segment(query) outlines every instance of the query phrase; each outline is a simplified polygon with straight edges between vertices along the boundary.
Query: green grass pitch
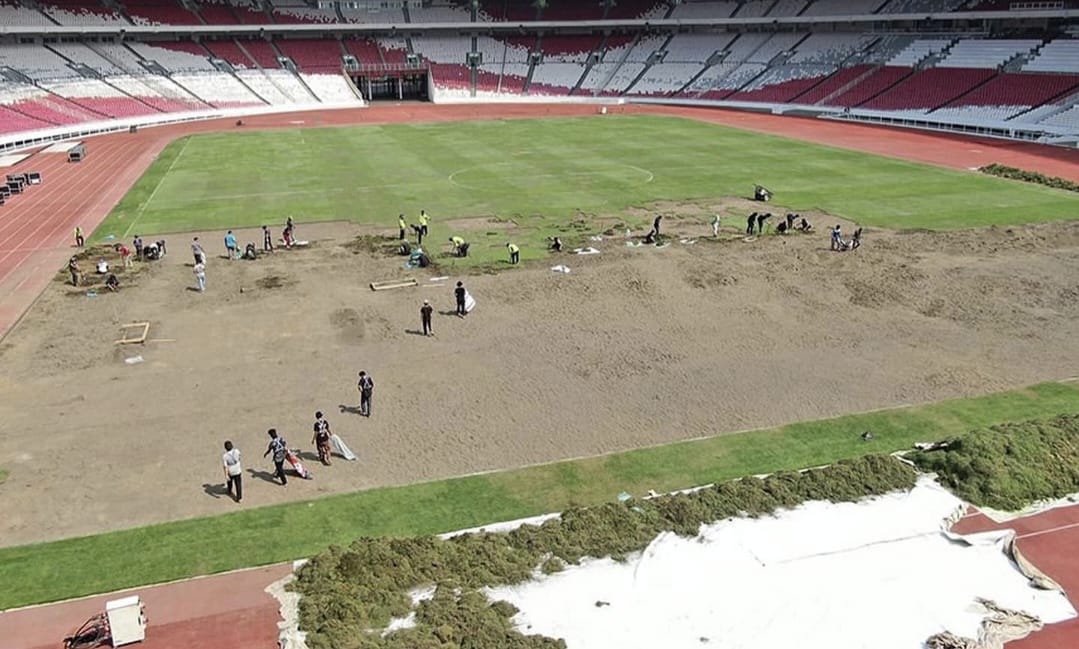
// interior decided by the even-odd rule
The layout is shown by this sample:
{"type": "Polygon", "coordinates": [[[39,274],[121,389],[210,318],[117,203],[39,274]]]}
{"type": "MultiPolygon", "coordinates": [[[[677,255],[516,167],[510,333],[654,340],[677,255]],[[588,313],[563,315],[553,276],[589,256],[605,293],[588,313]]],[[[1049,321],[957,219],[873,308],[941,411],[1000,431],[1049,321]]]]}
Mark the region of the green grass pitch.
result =
{"type": "MultiPolygon", "coordinates": [[[[1027,223],[1076,217],[1073,194],[957,170],[944,169],[677,118],[658,116],[591,117],[235,132],[190,136],[171,143],[96,232],[96,238],[117,237],[276,224],[292,214],[299,223],[330,220],[385,225],[387,234],[395,231],[397,214],[404,212],[412,223],[421,208],[434,216],[433,243],[440,245],[453,232],[446,220],[479,217],[513,220],[516,227],[498,225],[467,233],[479,263],[505,255],[504,245],[511,237],[524,248],[523,258],[542,256],[543,237],[566,232],[567,219],[580,213],[618,217],[628,207],[643,207],[656,200],[700,201],[728,196],[748,196],[757,182],[777,192],[772,210],[822,210],[869,226],[942,229],[1027,223]]],[[[624,219],[629,225],[644,227],[646,220],[624,219]]],[[[711,216],[701,211],[702,231],[711,216]]]]}

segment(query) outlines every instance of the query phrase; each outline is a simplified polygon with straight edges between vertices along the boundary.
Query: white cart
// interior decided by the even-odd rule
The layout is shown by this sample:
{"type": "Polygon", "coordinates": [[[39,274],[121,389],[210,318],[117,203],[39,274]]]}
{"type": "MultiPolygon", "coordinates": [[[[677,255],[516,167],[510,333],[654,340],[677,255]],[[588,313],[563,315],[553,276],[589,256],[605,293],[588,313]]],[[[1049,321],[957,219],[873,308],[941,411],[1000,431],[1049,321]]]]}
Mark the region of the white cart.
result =
{"type": "Polygon", "coordinates": [[[140,597],[136,595],[117,600],[106,602],[106,613],[111,633],[111,643],[114,648],[143,641],[145,637],[146,621],[142,603],[140,597]]]}

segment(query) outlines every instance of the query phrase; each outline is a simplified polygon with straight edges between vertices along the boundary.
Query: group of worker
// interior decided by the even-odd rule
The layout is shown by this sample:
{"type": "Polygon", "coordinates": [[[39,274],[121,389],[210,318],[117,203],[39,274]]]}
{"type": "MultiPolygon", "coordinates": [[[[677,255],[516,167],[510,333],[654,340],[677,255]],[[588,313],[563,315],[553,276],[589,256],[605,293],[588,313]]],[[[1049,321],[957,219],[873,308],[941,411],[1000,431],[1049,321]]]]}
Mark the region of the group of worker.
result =
{"type": "MultiPolygon", "coordinates": [[[[398,215],[398,238],[401,243],[398,250],[399,254],[410,257],[410,262],[420,267],[427,267],[429,260],[421,248],[424,237],[428,237],[431,218],[425,210],[420,210],[417,222],[410,225],[404,213],[398,215]],[[416,245],[415,249],[407,239],[407,233],[410,228],[416,237],[416,245]]],[[[471,244],[461,236],[455,235],[448,238],[451,248],[451,254],[455,257],[463,258],[468,256],[471,244]]],[[[505,243],[509,256],[509,262],[514,265],[519,264],[520,260],[520,247],[512,242],[505,243]]],[[[561,250],[561,241],[556,241],[557,249],[561,250]]]]}
{"type": "MultiPolygon", "coordinates": [[[[797,213],[788,212],[783,220],[776,224],[776,232],[782,235],[796,231],[807,233],[811,232],[813,228],[806,218],[797,213]]],[[[763,235],[769,219],[773,218],[773,214],[753,212],[747,217],[746,235],[751,236],[755,234],[763,235]]],[[[718,223],[713,223],[713,231],[717,234],[718,223]]]]}
{"type": "MultiPolygon", "coordinates": [[[[166,254],[166,241],[162,239],[144,245],[141,236],[136,234],[130,248],[122,243],[117,243],[112,246],[114,251],[119,255],[123,269],[132,268],[134,259],[141,261],[156,261],[166,254]]],[[[95,264],[95,274],[105,276],[105,288],[111,292],[117,292],[121,286],[116,274],[111,271],[109,262],[101,256],[95,264]]],[[[77,255],[69,259],[67,270],[70,275],[71,284],[76,287],[83,283],[82,273],[77,255]]],[[[76,226],[74,230],[75,246],[79,248],[85,248],[85,237],[81,226],[76,226]]]]}

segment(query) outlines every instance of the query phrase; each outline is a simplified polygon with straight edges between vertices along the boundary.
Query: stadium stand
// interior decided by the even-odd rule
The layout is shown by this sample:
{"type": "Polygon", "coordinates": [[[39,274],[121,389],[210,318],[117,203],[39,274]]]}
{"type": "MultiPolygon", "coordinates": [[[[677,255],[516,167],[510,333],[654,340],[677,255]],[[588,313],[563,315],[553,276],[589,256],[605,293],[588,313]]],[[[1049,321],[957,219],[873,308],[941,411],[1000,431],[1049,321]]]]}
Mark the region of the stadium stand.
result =
{"type": "Polygon", "coordinates": [[[99,0],[0,0],[0,23],[13,26],[244,25],[310,25],[346,23],[417,25],[417,31],[380,31],[369,35],[310,33],[175,35],[171,34],[45,38],[0,41],[0,128],[56,126],[113,117],[244,106],[359,102],[354,86],[341,71],[354,60],[364,66],[406,63],[411,52],[430,69],[434,86],[467,97],[471,89],[483,94],[668,97],[682,99],[798,105],[850,115],[919,116],[944,123],[1044,125],[1058,130],[1075,127],[1079,88],[1079,31],[1047,33],[1046,37],[989,38],[983,33],[859,33],[852,25],[771,30],[695,26],[676,34],[657,27],[638,33],[606,29],[504,33],[493,29],[483,33],[422,32],[429,24],[545,20],[775,18],[942,12],[1013,8],[1009,2],[957,0],[688,0],[677,4],[659,0],[591,1],[551,0],[541,7],[530,0],[479,0],[439,0],[402,7],[300,0],[99,0]],[[474,71],[465,62],[470,51],[478,52],[482,60],[474,71]]]}
{"type": "Polygon", "coordinates": [[[844,90],[850,88],[873,73],[876,68],[872,65],[856,65],[851,67],[841,69],[826,78],[821,80],[815,85],[790,98],[791,103],[806,105],[814,105],[842,94],[844,90]]]}
{"type": "Polygon", "coordinates": [[[361,64],[381,64],[385,63],[378,44],[367,39],[359,38],[346,38],[342,42],[348,54],[350,54],[361,64]]]}
{"type": "Polygon", "coordinates": [[[962,68],[996,68],[1000,66],[1021,54],[1028,53],[1041,44],[1041,41],[1033,40],[962,40],[955,44],[948,52],[945,58],[937,63],[937,67],[962,68]]]}
{"type": "Polygon", "coordinates": [[[199,25],[204,24],[199,16],[185,8],[176,0],[124,0],[123,5],[133,24],[140,25],[153,25],[157,24],[176,25],[199,25]]]}
{"type": "Polygon", "coordinates": [[[933,109],[940,107],[987,81],[995,74],[992,70],[977,68],[935,68],[916,71],[897,85],[878,96],[859,105],[863,108],[875,110],[900,111],[919,111],[933,109]]]}
{"type": "Polygon", "coordinates": [[[665,3],[654,0],[622,0],[608,7],[605,19],[656,19],[665,17],[670,9],[665,3]]]}
{"type": "Polygon", "coordinates": [[[461,38],[454,36],[431,36],[413,37],[411,41],[413,50],[418,54],[431,63],[431,71],[436,82],[449,88],[465,88],[471,86],[471,71],[465,64],[466,56],[470,49],[471,45],[468,39],[461,38]]]}
{"type": "Polygon", "coordinates": [[[683,88],[697,75],[706,69],[708,60],[717,52],[722,52],[736,36],[722,32],[721,34],[680,34],[673,37],[664,47],[666,54],[662,62],[654,65],[648,69],[632,89],[633,94],[644,95],[661,95],[674,94],[683,88]]]}
{"type": "Polygon", "coordinates": [[[738,2],[726,1],[710,2],[693,2],[683,3],[676,6],[669,18],[676,19],[715,18],[729,18],[739,7],[738,2]]]}
{"type": "Polygon", "coordinates": [[[16,133],[26,131],[48,128],[57,124],[40,120],[19,112],[0,103],[0,134],[16,133]]]}
{"type": "Polygon", "coordinates": [[[0,67],[10,67],[34,79],[53,79],[79,76],[66,60],[51,50],[36,44],[6,44],[0,45],[0,67]]]}
{"type": "Polygon", "coordinates": [[[939,12],[941,13],[955,10],[968,0],[892,0],[875,13],[886,14],[903,14],[912,13],[919,14],[924,13],[939,12]]]}
{"type": "Polygon", "coordinates": [[[135,42],[129,44],[132,49],[145,60],[152,61],[173,72],[199,70],[214,71],[215,67],[211,63],[204,48],[196,43],[180,41],[163,41],[150,44],[135,42]]]}
{"type": "Polygon", "coordinates": [[[0,0],[0,25],[11,26],[45,26],[53,24],[45,14],[27,7],[20,6],[12,0],[0,0]]]}
{"type": "Polygon", "coordinates": [[[1079,130],[1079,105],[1075,105],[1068,109],[1051,116],[1039,122],[1039,124],[1050,126],[1056,126],[1074,130],[1079,130]]]}
{"type": "Polygon", "coordinates": [[[167,77],[146,74],[142,75],[109,76],[108,83],[122,92],[162,112],[176,112],[204,110],[213,106],[188,93],[167,77]]]}
{"type": "Polygon", "coordinates": [[[1054,40],[1041,48],[1035,57],[1024,65],[1022,69],[1027,72],[1068,72],[1079,73],[1079,40],[1054,40]]]}
{"type": "Polygon", "coordinates": [[[394,38],[378,38],[377,43],[380,55],[385,63],[390,64],[402,64],[406,62],[406,58],[409,50],[407,40],[403,37],[398,37],[394,38]]]}
{"type": "Polygon", "coordinates": [[[1074,91],[1079,91],[1079,75],[1065,75],[1022,73],[1010,73],[1001,75],[932,113],[936,116],[948,116],[984,120],[1005,120],[1038,105],[1044,104],[1074,91]]]}
{"type": "Polygon", "coordinates": [[[49,0],[49,3],[39,3],[41,12],[45,14],[60,25],[84,26],[103,25],[126,25],[130,24],[121,14],[96,3],[88,3],[83,0],[49,0]]]}
{"type": "Polygon", "coordinates": [[[77,80],[59,80],[40,82],[40,86],[49,91],[63,97],[80,106],[91,111],[111,117],[133,117],[163,112],[101,80],[85,79],[77,80]]]}
{"type": "Polygon", "coordinates": [[[268,69],[276,69],[280,67],[280,63],[278,59],[278,53],[271,44],[265,41],[252,39],[250,40],[237,41],[238,46],[260,67],[268,69]]]}
{"type": "Polygon", "coordinates": [[[535,66],[529,91],[533,94],[559,95],[568,94],[579,82],[587,69],[587,62],[592,53],[602,46],[602,37],[594,36],[550,36],[541,38],[539,46],[543,54],[543,60],[535,66]]]}
{"type": "Polygon", "coordinates": [[[861,15],[874,13],[885,4],[884,0],[813,0],[800,15],[805,16],[861,15]]]}
{"type": "Polygon", "coordinates": [[[303,73],[299,76],[321,102],[335,104],[356,103],[360,101],[355,91],[350,87],[349,82],[343,74],[311,74],[303,73]]]}
{"type": "Polygon", "coordinates": [[[332,24],[337,22],[337,14],[333,9],[312,7],[301,0],[269,0],[275,22],[285,24],[300,24],[311,23],[332,24]]]}
{"type": "Polygon", "coordinates": [[[400,24],[406,22],[402,9],[360,8],[349,8],[342,5],[339,9],[346,22],[359,23],[390,24],[400,24]]]}
{"type": "Polygon", "coordinates": [[[105,75],[123,74],[127,71],[112,63],[84,44],[78,43],[61,43],[52,43],[48,46],[51,50],[73,64],[87,66],[105,75]]]}
{"type": "Polygon", "coordinates": [[[225,40],[211,40],[203,41],[204,46],[212,56],[221,60],[225,61],[235,68],[252,68],[257,67],[255,63],[241,48],[235,41],[231,39],[225,40]]]}
{"type": "Polygon", "coordinates": [[[516,22],[537,20],[539,13],[532,0],[479,0],[479,13],[484,21],[503,21],[516,22]]]}
{"type": "Polygon", "coordinates": [[[410,22],[417,23],[456,23],[471,22],[471,12],[464,7],[449,3],[436,3],[429,6],[410,6],[409,11],[410,22]]]}
{"type": "Polygon", "coordinates": [[[619,94],[626,90],[646,68],[646,62],[666,41],[667,37],[657,36],[643,36],[635,42],[608,48],[604,55],[603,61],[592,66],[587,76],[581,83],[581,89],[596,94],[619,94]]]}
{"type": "Polygon", "coordinates": [[[827,96],[816,102],[817,105],[844,107],[849,108],[859,106],[904,79],[913,72],[912,68],[906,67],[885,66],[875,68],[867,75],[861,76],[853,84],[841,88],[831,96],[827,96]]]}
{"type": "Polygon", "coordinates": [[[171,77],[174,81],[217,108],[230,108],[246,106],[260,106],[269,103],[259,96],[236,76],[225,73],[174,73],[171,77]]]}
{"type": "Polygon", "coordinates": [[[599,20],[603,19],[604,9],[601,2],[560,2],[548,2],[546,7],[542,9],[540,20],[549,21],[572,21],[599,20]]]}
{"type": "Polygon", "coordinates": [[[342,59],[342,50],[338,41],[326,39],[276,39],[274,43],[282,54],[290,59],[302,70],[314,73],[340,73],[343,64],[342,59]]]}
{"type": "Polygon", "coordinates": [[[378,44],[370,40],[362,38],[346,38],[341,41],[347,53],[351,55],[361,64],[385,64],[378,44]]]}
{"type": "MultiPolygon", "coordinates": [[[[4,97],[0,104],[5,106],[9,115],[16,114],[40,124],[48,126],[80,123],[105,119],[106,115],[93,112],[35,86],[27,84],[6,82],[0,84],[0,96],[4,97]]],[[[0,130],[5,127],[0,124],[0,130]]]]}

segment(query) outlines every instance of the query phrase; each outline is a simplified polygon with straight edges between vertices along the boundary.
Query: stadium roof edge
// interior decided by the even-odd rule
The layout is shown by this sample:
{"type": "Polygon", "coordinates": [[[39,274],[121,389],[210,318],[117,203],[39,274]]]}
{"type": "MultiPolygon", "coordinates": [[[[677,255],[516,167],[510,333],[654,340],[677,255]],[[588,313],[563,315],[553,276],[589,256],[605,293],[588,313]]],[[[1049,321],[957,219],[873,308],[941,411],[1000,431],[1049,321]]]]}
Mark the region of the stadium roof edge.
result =
{"type": "Polygon", "coordinates": [[[429,23],[344,23],[237,25],[164,25],[142,26],[133,25],[79,26],[42,25],[30,26],[0,26],[0,36],[118,35],[123,34],[144,36],[205,34],[210,35],[338,33],[433,32],[443,31],[504,32],[575,29],[605,30],[658,28],[665,30],[676,30],[681,28],[736,27],[791,25],[911,23],[966,21],[998,21],[1079,18],[1079,9],[1057,9],[1053,10],[1037,10],[854,15],[848,16],[806,16],[742,18],[573,21],[429,23]]]}

